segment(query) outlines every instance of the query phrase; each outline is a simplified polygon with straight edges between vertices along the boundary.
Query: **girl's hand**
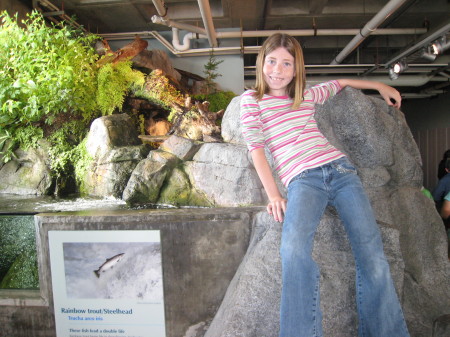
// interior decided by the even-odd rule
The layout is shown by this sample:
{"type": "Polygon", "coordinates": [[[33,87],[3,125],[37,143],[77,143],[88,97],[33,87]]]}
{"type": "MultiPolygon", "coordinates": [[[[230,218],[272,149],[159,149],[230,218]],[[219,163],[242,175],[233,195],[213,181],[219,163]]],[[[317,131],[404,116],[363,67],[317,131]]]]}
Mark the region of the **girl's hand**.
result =
{"type": "Polygon", "coordinates": [[[401,96],[399,92],[394,88],[388,85],[383,85],[379,88],[379,92],[388,105],[393,106],[399,109],[401,105],[401,96]],[[393,99],[395,102],[394,104],[392,101],[393,99]]]}
{"type": "Polygon", "coordinates": [[[284,218],[284,215],[286,210],[287,200],[281,197],[278,197],[271,200],[267,206],[267,210],[268,214],[272,216],[276,222],[282,222],[284,218]]]}

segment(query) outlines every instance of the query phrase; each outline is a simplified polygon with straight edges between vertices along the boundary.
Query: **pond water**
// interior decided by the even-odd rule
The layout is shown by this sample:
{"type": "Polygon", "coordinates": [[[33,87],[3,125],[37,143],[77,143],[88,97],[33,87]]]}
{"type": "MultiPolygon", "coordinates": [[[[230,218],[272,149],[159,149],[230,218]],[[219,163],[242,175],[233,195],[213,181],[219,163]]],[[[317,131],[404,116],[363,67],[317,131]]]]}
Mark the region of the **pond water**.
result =
{"type": "Polygon", "coordinates": [[[40,213],[97,210],[116,210],[160,208],[175,208],[169,205],[157,205],[151,204],[135,206],[130,206],[120,199],[112,198],[79,197],[57,198],[49,196],[25,196],[0,194],[0,289],[37,289],[39,286],[36,251],[34,219],[34,215],[40,213]]]}

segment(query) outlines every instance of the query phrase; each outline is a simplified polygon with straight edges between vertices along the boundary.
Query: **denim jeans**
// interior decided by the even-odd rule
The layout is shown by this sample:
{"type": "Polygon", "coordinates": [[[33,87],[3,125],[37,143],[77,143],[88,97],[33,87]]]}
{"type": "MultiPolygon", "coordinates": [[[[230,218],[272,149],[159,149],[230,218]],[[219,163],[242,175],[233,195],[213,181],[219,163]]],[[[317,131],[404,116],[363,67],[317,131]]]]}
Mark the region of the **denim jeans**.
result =
{"type": "Polygon", "coordinates": [[[344,157],[323,166],[305,171],[293,178],[288,187],[288,201],[282,233],[281,251],[282,269],[282,291],[280,317],[280,337],[311,337],[322,336],[322,315],[320,307],[319,280],[319,268],[311,257],[315,232],[325,209],[328,204],[335,207],[343,223],[350,242],[355,259],[356,269],[356,295],[359,324],[358,328],[359,336],[369,337],[398,337],[409,336],[403,314],[390,273],[389,266],[385,257],[379,229],[370,204],[354,166],[344,157]]]}

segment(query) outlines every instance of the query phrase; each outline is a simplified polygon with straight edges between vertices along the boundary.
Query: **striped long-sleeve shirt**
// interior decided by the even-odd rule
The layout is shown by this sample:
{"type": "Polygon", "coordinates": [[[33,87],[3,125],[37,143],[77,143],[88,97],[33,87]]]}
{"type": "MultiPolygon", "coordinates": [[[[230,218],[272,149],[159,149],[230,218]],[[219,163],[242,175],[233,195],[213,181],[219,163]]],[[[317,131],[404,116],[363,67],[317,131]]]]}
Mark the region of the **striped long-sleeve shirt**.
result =
{"type": "Polygon", "coordinates": [[[267,146],[273,156],[275,168],[283,184],[287,186],[292,178],[307,169],[318,167],[339,158],[344,157],[344,154],[331,145],[319,130],[314,116],[315,112],[315,104],[322,104],[330,97],[335,95],[342,89],[337,81],[330,81],[312,87],[304,91],[304,99],[298,109],[292,110],[292,99],[287,96],[275,96],[265,95],[259,102],[254,97],[254,90],[248,90],[241,95],[241,125],[244,138],[250,151],[267,146]]]}

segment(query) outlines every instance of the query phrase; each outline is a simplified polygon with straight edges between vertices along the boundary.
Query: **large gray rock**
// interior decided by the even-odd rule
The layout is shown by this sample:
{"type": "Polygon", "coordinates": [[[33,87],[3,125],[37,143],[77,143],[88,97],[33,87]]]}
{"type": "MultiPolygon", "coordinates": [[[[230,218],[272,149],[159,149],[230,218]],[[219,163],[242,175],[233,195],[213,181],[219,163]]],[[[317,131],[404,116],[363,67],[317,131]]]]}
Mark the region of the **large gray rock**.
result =
{"type": "MultiPolygon", "coordinates": [[[[207,332],[204,337],[278,337],[279,323],[279,308],[281,292],[281,266],[279,252],[281,233],[281,225],[275,222],[264,212],[256,215],[252,229],[252,235],[247,253],[230,285],[220,308],[207,332]]],[[[348,240],[343,227],[337,216],[327,212],[318,228],[314,242],[313,257],[321,269],[321,307],[323,315],[324,336],[342,337],[357,336],[357,320],[355,298],[355,269],[354,260],[348,240]]],[[[404,265],[400,249],[398,231],[385,225],[380,226],[386,254],[397,290],[401,293],[404,275],[404,265]]]]}
{"type": "Polygon", "coordinates": [[[123,193],[123,199],[130,203],[156,203],[159,197],[160,190],[166,178],[171,172],[179,160],[175,155],[167,152],[158,150],[159,151],[151,151],[146,159],[141,161],[134,169],[123,193]]]}
{"type": "Polygon", "coordinates": [[[205,143],[195,155],[193,161],[185,162],[185,169],[188,173],[193,187],[206,195],[209,200],[216,206],[239,206],[256,205],[264,203],[266,200],[262,187],[255,170],[252,166],[245,146],[222,143],[217,144],[213,143],[205,143]]]}
{"type": "Polygon", "coordinates": [[[31,148],[27,150],[19,149],[15,152],[16,158],[0,166],[0,193],[8,194],[29,195],[46,195],[50,193],[52,184],[52,179],[51,172],[49,168],[50,162],[47,151],[48,147],[47,141],[40,140],[40,147],[35,149],[31,148]]]}
{"type": "Polygon", "coordinates": [[[173,154],[177,156],[180,160],[187,161],[192,160],[193,157],[199,149],[201,145],[198,141],[196,141],[175,135],[172,135],[166,140],[162,143],[159,149],[173,154]]]}
{"type": "Polygon", "coordinates": [[[222,119],[221,128],[221,134],[224,141],[230,143],[240,144],[244,144],[243,135],[242,137],[240,122],[240,106],[241,96],[237,96],[232,99],[227,108],[222,119]]]}
{"type": "MultiPolygon", "coordinates": [[[[447,244],[443,224],[432,202],[421,193],[422,179],[421,162],[419,152],[401,112],[386,105],[383,101],[363,95],[360,91],[348,88],[324,105],[317,107],[317,118],[320,128],[330,141],[348,155],[357,167],[373,207],[382,232],[385,250],[402,304],[411,336],[431,336],[435,319],[450,313],[450,273],[447,255],[447,244]]],[[[222,304],[207,333],[206,337],[238,336],[253,337],[278,336],[278,306],[280,281],[278,255],[279,228],[268,219],[260,219],[254,226],[254,235],[245,258],[230,286],[222,304]]],[[[354,299],[354,273],[353,260],[339,219],[327,213],[322,219],[315,239],[314,256],[321,266],[321,303],[324,314],[324,331],[326,336],[357,336],[357,320],[354,299]]],[[[238,139],[238,135],[229,134],[227,139],[238,139]]],[[[230,132],[239,132],[239,128],[229,128],[230,132]]],[[[236,111],[227,115],[237,117],[236,111]]]]}
{"type": "Polygon", "coordinates": [[[96,119],[91,126],[86,144],[87,152],[92,156],[93,160],[88,171],[81,184],[81,189],[83,193],[95,196],[112,196],[120,199],[134,169],[140,161],[146,157],[151,148],[146,145],[143,145],[138,136],[137,130],[134,126],[130,117],[125,114],[116,114],[114,115],[106,116],[96,119]]]}
{"type": "Polygon", "coordinates": [[[137,128],[136,130],[131,119],[127,114],[115,114],[113,115],[100,117],[93,121],[90,128],[86,145],[88,153],[93,157],[99,158],[104,156],[107,152],[116,147],[133,146],[142,144],[138,136],[137,128]]]}
{"type": "Polygon", "coordinates": [[[134,169],[145,157],[149,151],[148,147],[144,145],[134,146],[114,148],[107,152],[102,157],[96,157],[90,166],[90,169],[83,178],[83,182],[81,188],[83,193],[94,196],[103,196],[107,197],[112,196],[116,198],[121,198],[124,190],[134,169]]]}

